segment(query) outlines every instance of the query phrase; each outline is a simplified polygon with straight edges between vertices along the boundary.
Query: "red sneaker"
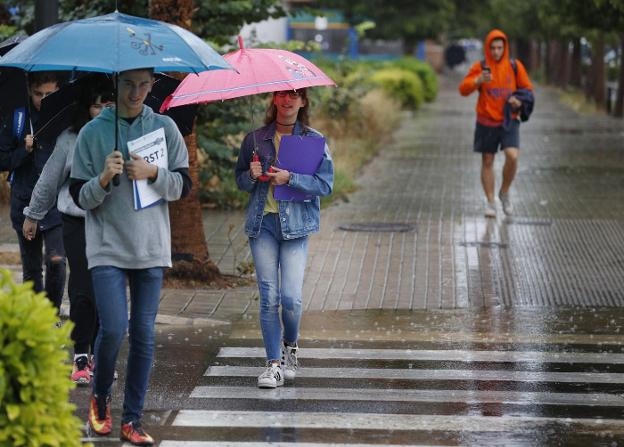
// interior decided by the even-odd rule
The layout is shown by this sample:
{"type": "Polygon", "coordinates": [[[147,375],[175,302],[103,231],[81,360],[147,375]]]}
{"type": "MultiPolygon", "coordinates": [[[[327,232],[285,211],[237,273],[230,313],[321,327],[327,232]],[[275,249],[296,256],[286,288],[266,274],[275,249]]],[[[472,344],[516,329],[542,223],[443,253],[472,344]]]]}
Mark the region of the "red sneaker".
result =
{"type": "Polygon", "coordinates": [[[77,357],[73,364],[71,378],[72,381],[78,385],[86,385],[90,384],[91,380],[91,376],[88,359],[87,355],[82,355],[77,357]]]}
{"type": "Polygon", "coordinates": [[[89,425],[94,432],[99,435],[107,435],[111,433],[112,429],[112,419],[110,411],[110,397],[98,397],[93,394],[90,401],[88,420],[89,425]]]}
{"type": "Polygon", "coordinates": [[[143,446],[150,446],[154,444],[153,438],[142,429],[140,422],[130,422],[126,424],[121,424],[120,440],[129,442],[134,445],[143,446]]]}

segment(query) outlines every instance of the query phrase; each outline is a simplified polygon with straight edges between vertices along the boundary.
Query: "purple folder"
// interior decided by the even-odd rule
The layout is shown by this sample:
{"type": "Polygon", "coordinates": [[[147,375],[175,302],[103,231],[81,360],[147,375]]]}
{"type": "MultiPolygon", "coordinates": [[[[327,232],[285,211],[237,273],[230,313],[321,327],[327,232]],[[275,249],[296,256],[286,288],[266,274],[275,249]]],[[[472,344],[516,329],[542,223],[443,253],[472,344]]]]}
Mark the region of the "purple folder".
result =
{"type": "MultiPolygon", "coordinates": [[[[277,167],[287,170],[294,173],[312,175],[317,171],[323,158],[326,138],[320,137],[309,137],[297,135],[286,135],[281,138],[278,154],[277,167]]],[[[314,195],[302,191],[286,185],[276,185],[274,191],[274,198],[277,200],[300,201],[313,199],[314,195]]]]}

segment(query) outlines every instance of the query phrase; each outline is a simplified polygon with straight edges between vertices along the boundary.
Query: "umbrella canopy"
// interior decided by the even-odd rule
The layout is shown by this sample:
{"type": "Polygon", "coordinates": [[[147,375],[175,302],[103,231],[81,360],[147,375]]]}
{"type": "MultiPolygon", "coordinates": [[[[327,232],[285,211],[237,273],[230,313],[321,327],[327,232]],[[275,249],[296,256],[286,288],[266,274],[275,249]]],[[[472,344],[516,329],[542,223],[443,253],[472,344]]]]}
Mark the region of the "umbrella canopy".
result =
{"type": "MultiPolygon", "coordinates": [[[[50,141],[54,141],[61,132],[71,125],[82,93],[86,89],[92,88],[93,83],[99,80],[100,84],[105,82],[105,75],[99,74],[91,74],[75,79],[64,85],[57,91],[42,99],[39,130],[35,133],[35,137],[50,141]]],[[[157,111],[166,97],[171,94],[180,83],[180,81],[164,74],[156,73],[153,88],[145,100],[145,104],[157,111]]],[[[164,113],[172,118],[175,122],[183,136],[191,134],[197,107],[196,104],[173,109],[164,113]]],[[[113,86],[112,81],[109,76],[111,91],[113,86]]]]}
{"type": "Polygon", "coordinates": [[[240,49],[234,52],[228,53],[224,57],[236,71],[208,72],[187,76],[173,94],[164,103],[160,110],[190,104],[196,104],[231,99],[244,96],[283,90],[293,90],[316,86],[336,86],[330,78],[311,62],[301,56],[286,50],[274,49],[243,49],[242,40],[239,36],[240,49]]]}
{"type": "Polygon", "coordinates": [[[1,57],[28,37],[27,35],[16,35],[9,38],[1,42],[0,43],[0,55],[1,57]]]}
{"type": "Polygon", "coordinates": [[[29,71],[71,70],[112,73],[141,68],[151,67],[156,71],[196,72],[230,67],[228,63],[206,43],[190,32],[171,24],[115,12],[107,15],[61,23],[42,30],[26,39],[0,59],[0,66],[20,68],[29,71]]]}

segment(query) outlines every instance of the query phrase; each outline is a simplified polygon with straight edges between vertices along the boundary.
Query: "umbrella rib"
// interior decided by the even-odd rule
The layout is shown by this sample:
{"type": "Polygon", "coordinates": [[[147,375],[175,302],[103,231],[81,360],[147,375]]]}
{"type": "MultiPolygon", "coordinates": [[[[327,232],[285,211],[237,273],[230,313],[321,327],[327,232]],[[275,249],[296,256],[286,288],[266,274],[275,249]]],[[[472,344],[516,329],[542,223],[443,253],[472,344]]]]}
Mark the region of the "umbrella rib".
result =
{"type": "Polygon", "coordinates": [[[206,89],[196,92],[179,95],[171,95],[175,100],[183,99],[190,97],[200,96],[204,94],[215,93],[221,93],[237,91],[259,87],[287,83],[304,81],[330,79],[327,77],[316,76],[318,77],[305,78],[299,79],[288,79],[284,80],[272,81],[241,86],[228,88],[216,89],[206,89]]]}

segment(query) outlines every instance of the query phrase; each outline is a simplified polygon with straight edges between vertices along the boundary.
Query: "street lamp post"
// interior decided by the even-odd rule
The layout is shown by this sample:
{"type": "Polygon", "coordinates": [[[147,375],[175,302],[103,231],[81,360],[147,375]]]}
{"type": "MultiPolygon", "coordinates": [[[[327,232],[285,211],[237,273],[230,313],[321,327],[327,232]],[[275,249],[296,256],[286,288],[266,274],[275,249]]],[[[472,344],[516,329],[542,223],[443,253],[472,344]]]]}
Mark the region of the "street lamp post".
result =
{"type": "Polygon", "coordinates": [[[58,21],[58,0],[36,0],[35,7],[35,32],[57,23],[58,21]]]}

